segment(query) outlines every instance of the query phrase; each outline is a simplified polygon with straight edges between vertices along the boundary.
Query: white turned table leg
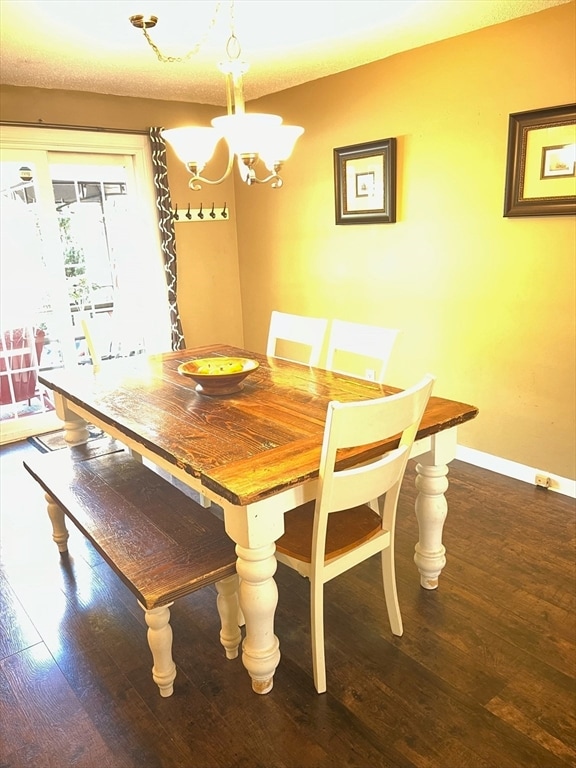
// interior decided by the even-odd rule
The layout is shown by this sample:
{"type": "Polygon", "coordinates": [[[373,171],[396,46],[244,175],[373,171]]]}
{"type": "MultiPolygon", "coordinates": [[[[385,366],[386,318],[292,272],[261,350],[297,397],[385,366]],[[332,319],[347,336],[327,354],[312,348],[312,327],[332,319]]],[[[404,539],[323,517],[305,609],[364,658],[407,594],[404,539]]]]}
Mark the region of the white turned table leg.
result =
{"type": "Polygon", "coordinates": [[[414,560],[420,573],[421,586],[427,589],[437,589],[439,576],[446,563],[445,548],[442,543],[442,534],[444,522],[447,514],[447,502],[444,494],[448,487],[447,473],[449,468],[445,465],[436,466],[418,463],[416,467],[417,472],[416,487],[419,492],[415,506],[419,527],[419,540],[415,547],[414,560]]]}
{"type": "Polygon", "coordinates": [[[172,629],[169,623],[170,617],[169,607],[172,603],[152,609],[147,609],[139,602],[145,613],[145,619],[148,626],[147,637],[153,660],[152,674],[154,682],[158,685],[161,697],[170,697],[173,692],[173,683],[176,676],[176,668],[172,656],[172,644],[173,636],[172,629]]]}
{"type": "Polygon", "coordinates": [[[60,552],[68,552],[67,542],[69,535],[65,522],[65,515],[62,509],[54,500],[50,495],[46,493],[45,498],[47,502],[47,506],[48,514],[50,518],[53,532],[52,536],[53,540],[57,545],[60,552]]]}
{"type": "Polygon", "coordinates": [[[448,464],[455,456],[457,444],[457,429],[453,428],[432,435],[428,451],[418,457],[416,484],[418,494],[415,507],[419,528],[419,540],[415,548],[414,560],[420,573],[421,586],[429,590],[437,588],[439,577],[446,563],[445,550],[442,541],[443,528],[448,508],[445,494],[448,488],[448,464]]]}
{"type": "Polygon", "coordinates": [[[87,443],[89,438],[89,434],[86,420],[74,412],[70,409],[67,402],[60,393],[54,393],[54,399],[56,412],[58,416],[63,422],[65,443],[70,447],[87,443]]]}
{"type": "Polygon", "coordinates": [[[87,423],[82,417],[76,416],[78,417],[66,419],[63,424],[65,433],[64,438],[66,443],[70,447],[87,443],[90,435],[87,427],[87,423]]]}
{"type": "Polygon", "coordinates": [[[216,583],[217,597],[217,607],[221,622],[220,641],[224,648],[228,659],[235,659],[238,655],[238,649],[241,639],[241,632],[238,623],[239,606],[238,593],[238,579],[237,575],[233,575],[222,580],[216,583]]]}
{"type": "Polygon", "coordinates": [[[278,638],[274,634],[274,614],[278,599],[277,587],[273,577],[277,566],[274,543],[255,548],[249,549],[236,544],[236,552],[238,556],[237,569],[240,580],[240,604],[245,621],[246,633],[243,645],[243,663],[252,678],[252,687],[255,692],[261,694],[269,693],[273,686],[273,676],[280,659],[278,638]]]}

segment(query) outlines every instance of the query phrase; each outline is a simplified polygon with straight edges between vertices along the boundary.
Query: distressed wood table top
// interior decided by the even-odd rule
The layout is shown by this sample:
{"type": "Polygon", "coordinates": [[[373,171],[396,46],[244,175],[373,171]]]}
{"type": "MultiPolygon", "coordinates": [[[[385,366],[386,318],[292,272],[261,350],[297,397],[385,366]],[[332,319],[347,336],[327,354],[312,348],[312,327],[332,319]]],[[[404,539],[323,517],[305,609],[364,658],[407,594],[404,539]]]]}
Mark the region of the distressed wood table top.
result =
{"type": "MultiPolygon", "coordinates": [[[[43,371],[39,378],[42,383],[92,414],[100,427],[110,426],[171,464],[200,479],[202,484],[233,504],[244,505],[260,500],[317,476],[327,405],[332,400],[350,401],[374,398],[399,391],[395,388],[293,363],[225,345],[213,345],[154,356],[107,362],[97,373],[90,369],[43,371]],[[196,392],[194,381],[178,373],[179,363],[210,356],[241,356],[257,359],[261,366],[246,379],[242,390],[237,394],[219,397],[207,397],[196,392]]],[[[479,411],[474,406],[433,395],[424,415],[417,439],[454,427],[474,418],[479,411]]],[[[369,456],[374,447],[368,447],[362,452],[343,456],[342,461],[353,462],[369,456]]]]}

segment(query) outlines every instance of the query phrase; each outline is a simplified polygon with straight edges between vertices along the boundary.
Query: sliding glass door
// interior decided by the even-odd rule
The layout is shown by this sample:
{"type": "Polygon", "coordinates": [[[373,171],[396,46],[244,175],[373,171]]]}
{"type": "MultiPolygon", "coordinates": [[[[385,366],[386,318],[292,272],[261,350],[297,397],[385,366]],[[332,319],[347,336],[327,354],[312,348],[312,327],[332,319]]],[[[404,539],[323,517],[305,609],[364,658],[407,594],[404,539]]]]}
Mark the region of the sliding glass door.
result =
{"type": "Polygon", "coordinates": [[[1,441],[5,442],[59,427],[50,397],[37,382],[38,369],[91,364],[84,331],[88,322],[93,336],[97,338],[103,358],[138,354],[144,351],[166,351],[171,345],[165,282],[158,239],[146,136],[140,136],[6,127],[2,130],[0,168],[1,293],[0,318],[1,441]]]}

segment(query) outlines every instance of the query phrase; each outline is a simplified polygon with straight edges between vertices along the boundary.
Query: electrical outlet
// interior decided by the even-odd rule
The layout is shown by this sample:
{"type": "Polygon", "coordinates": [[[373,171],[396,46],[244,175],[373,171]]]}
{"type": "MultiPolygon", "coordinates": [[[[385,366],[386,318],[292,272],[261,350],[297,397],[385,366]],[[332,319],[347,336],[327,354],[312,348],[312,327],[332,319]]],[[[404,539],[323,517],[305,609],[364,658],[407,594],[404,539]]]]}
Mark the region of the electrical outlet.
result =
{"type": "Polygon", "coordinates": [[[374,369],[370,369],[368,367],[365,371],[365,378],[370,381],[374,381],[375,379],[375,373],[374,369]]]}
{"type": "Polygon", "coordinates": [[[535,482],[536,486],[544,488],[549,488],[551,484],[551,478],[548,476],[540,474],[536,474],[535,478],[535,482]]]}

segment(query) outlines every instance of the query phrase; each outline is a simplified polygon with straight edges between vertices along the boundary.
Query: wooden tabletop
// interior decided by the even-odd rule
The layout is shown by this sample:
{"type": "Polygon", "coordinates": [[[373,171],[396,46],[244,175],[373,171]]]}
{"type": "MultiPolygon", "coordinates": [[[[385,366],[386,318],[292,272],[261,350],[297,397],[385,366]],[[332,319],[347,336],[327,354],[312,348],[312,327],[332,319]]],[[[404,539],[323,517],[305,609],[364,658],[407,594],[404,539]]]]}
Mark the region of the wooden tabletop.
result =
{"type": "MultiPolygon", "coordinates": [[[[234,504],[244,505],[267,497],[317,476],[327,405],[332,400],[351,401],[368,399],[400,391],[396,388],[289,362],[225,345],[212,345],[156,356],[106,362],[98,372],[88,369],[43,371],[39,377],[40,382],[91,413],[101,427],[111,426],[165,460],[201,480],[202,484],[234,504]],[[179,363],[208,356],[241,356],[257,359],[261,366],[248,377],[240,393],[219,397],[207,397],[196,392],[194,381],[177,373],[179,363]]],[[[424,415],[417,439],[454,427],[474,418],[479,411],[474,406],[433,396],[424,415]]],[[[369,455],[369,451],[343,457],[346,462],[369,455]]]]}

